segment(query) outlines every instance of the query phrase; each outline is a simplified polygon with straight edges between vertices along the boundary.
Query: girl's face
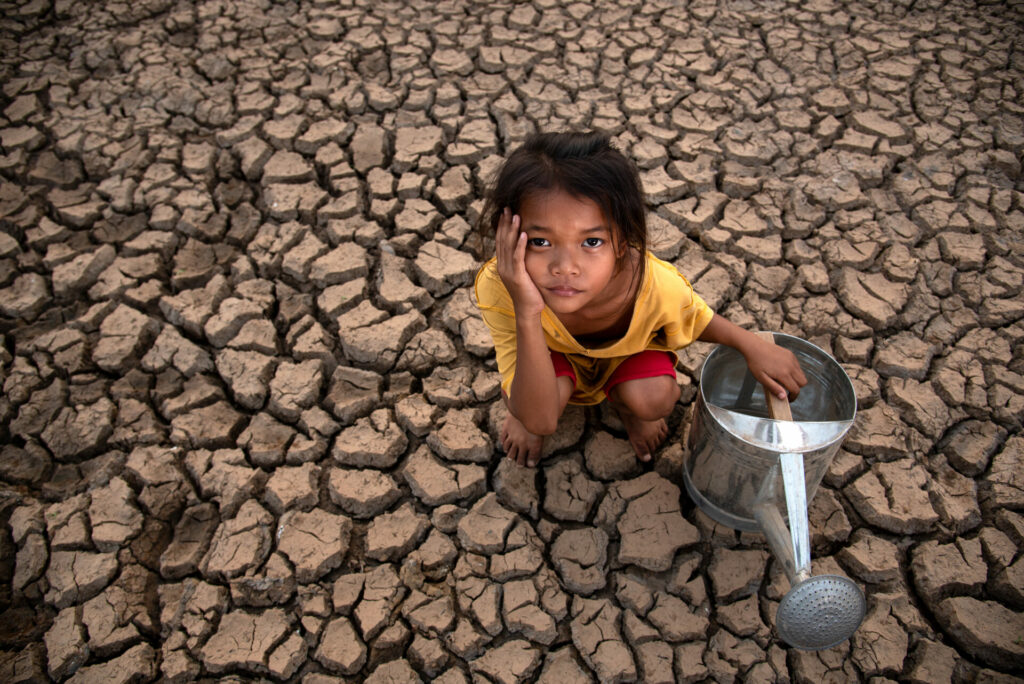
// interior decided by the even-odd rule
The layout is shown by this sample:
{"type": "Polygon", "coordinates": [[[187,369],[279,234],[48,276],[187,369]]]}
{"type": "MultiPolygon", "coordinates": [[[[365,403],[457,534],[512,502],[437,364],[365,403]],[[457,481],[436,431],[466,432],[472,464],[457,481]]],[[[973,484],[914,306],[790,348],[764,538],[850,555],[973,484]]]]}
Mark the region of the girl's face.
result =
{"type": "Polygon", "coordinates": [[[614,239],[612,227],[594,200],[569,194],[562,189],[528,194],[520,204],[521,230],[527,234],[525,268],[540,291],[547,306],[563,320],[579,317],[583,319],[607,315],[610,305],[621,307],[620,297],[629,289],[629,274],[619,267],[625,248],[621,240],[614,239]]]}

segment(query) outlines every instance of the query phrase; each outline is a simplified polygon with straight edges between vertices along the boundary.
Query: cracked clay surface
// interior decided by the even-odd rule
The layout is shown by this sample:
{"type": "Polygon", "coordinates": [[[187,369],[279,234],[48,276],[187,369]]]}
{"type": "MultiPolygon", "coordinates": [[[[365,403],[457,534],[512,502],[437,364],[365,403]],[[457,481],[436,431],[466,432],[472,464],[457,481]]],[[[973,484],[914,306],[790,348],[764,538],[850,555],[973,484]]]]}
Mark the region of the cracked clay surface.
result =
{"type": "Polygon", "coordinates": [[[308,684],[351,682],[1012,682],[1024,677],[1024,36],[1021,2],[858,0],[383,1],[153,0],[93,2],[2,0],[0,15],[0,680],[7,682],[293,681],[308,684]],[[700,363],[710,349],[700,343],[679,353],[681,399],[652,465],[634,461],[619,419],[606,407],[569,407],[536,470],[502,459],[496,433],[505,415],[491,341],[473,302],[472,279],[490,250],[474,231],[486,182],[504,157],[533,130],[605,130],[639,168],[649,205],[651,251],[676,265],[714,309],[746,328],[787,332],[817,344],[842,362],[857,391],[858,417],[810,506],[813,572],[850,576],[867,594],[867,618],[852,639],[824,652],[799,652],[778,639],[773,619],[789,584],[761,535],[723,529],[695,508],[682,487],[681,470],[700,363]]]}

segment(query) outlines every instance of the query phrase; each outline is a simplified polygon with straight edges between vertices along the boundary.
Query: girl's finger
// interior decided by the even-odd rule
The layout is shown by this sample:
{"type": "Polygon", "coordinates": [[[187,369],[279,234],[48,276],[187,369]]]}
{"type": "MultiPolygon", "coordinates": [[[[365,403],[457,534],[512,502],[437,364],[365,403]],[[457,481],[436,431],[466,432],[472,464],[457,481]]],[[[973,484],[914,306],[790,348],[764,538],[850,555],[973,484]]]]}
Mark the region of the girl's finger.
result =
{"type": "Polygon", "coordinates": [[[525,255],[527,239],[526,233],[520,233],[517,239],[513,256],[516,269],[525,271],[525,255]]]}
{"type": "Polygon", "coordinates": [[[768,375],[764,375],[761,382],[766,391],[781,399],[786,399],[788,395],[787,390],[781,385],[768,375]]]}

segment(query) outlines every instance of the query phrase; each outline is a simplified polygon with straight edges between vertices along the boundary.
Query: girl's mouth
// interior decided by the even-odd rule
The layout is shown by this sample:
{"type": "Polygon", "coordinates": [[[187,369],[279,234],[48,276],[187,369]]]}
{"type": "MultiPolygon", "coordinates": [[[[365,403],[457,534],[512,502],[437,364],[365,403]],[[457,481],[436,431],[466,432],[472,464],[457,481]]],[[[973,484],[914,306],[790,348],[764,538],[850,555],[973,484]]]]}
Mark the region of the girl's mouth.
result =
{"type": "Polygon", "coordinates": [[[547,288],[549,292],[556,296],[563,297],[570,297],[578,294],[582,291],[568,286],[556,286],[556,287],[547,288]]]}

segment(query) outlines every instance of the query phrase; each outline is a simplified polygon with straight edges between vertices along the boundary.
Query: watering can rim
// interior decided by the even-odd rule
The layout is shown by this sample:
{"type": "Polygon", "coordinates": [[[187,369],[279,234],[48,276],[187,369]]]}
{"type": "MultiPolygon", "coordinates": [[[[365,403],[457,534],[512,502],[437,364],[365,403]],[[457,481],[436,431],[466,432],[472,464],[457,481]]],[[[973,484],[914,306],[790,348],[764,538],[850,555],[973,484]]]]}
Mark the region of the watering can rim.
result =
{"type": "Polygon", "coordinates": [[[856,393],[852,380],[838,361],[829,353],[805,339],[787,333],[771,331],[773,336],[793,341],[797,345],[813,351],[835,366],[845,380],[846,389],[852,401],[849,418],[819,421],[807,420],[779,421],[766,417],[753,416],[719,406],[709,401],[705,394],[704,372],[708,361],[717,353],[725,353],[732,349],[719,344],[706,355],[698,372],[698,398],[719,425],[740,441],[771,452],[782,453],[811,451],[828,447],[842,440],[854,423],[858,409],[856,393]],[[786,443],[780,444],[775,441],[759,438],[754,435],[790,436],[786,443]],[[823,433],[820,429],[808,430],[800,426],[812,426],[819,428],[825,424],[836,428],[823,433]],[[811,431],[819,433],[815,439],[809,439],[811,431]],[[745,425],[742,431],[736,428],[745,425]]]}
{"type": "Polygon", "coordinates": [[[738,440],[764,450],[779,453],[801,453],[827,448],[841,441],[854,423],[854,417],[847,419],[823,421],[782,421],[745,414],[709,404],[702,398],[702,402],[719,426],[738,440]],[[821,430],[808,430],[807,427],[818,427],[827,425],[835,428],[811,438],[811,435],[821,430]],[[759,438],[755,435],[775,435],[782,439],[772,440],[759,438]],[[748,429],[738,429],[744,424],[748,425],[748,429]]]}

